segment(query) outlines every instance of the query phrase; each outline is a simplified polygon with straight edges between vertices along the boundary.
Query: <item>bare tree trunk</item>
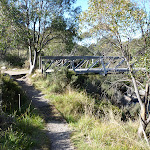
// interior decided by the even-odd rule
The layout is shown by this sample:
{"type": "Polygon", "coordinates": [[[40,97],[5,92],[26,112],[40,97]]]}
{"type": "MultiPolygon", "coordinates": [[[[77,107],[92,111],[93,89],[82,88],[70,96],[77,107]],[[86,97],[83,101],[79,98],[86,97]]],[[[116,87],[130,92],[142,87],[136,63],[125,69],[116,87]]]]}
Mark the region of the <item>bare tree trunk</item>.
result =
{"type": "Polygon", "coordinates": [[[147,82],[145,90],[145,96],[143,100],[142,99],[139,92],[138,86],[136,82],[136,80],[132,72],[132,69],[128,61],[127,62],[128,67],[130,71],[130,73],[129,71],[131,77],[135,92],[136,95],[140,105],[141,110],[140,111],[140,124],[138,130],[138,135],[141,139],[144,136],[145,139],[148,145],[149,145],[149,142],[145,132],[148,124],[149,123],[147,119],[147,106],[148,102],[149,86],[147,82]]]}
{"type": "Polygon", "coordinates": [[[33,56],[32,55],[31,47],[29,47],[29,57],[30,67],[29,74],[30,76],[33,72],[34,74],[34,70],[35,72],[37,62],[38,54],[37,50],[35,48],[33,56]]]}
{"type": "Polygon", "coordinates": [[[138,130],[138,135],[141,139],[143,136],[145,137],[144,133],[145,134],[144,132],[146,131],[146,129],[147,125],[145,124],[141,118],[140,119],[140,124],[138,130]]]}
{"type": "Polygon", "coordinates": [[[143,136],[143,130],[145,132],[147,126],[146,123],[147,119],[146,121],[146,105],[143,101],[142,103],[142,100],[140,96],[137,84],[135,79],[133,75],[131,74],[133,73],[130,73],[134,87],[136,95],[138,99],[140,106],[141,109],[140,114],[140,123],[138,131],[138,134],[140,138],[143,136]]]}

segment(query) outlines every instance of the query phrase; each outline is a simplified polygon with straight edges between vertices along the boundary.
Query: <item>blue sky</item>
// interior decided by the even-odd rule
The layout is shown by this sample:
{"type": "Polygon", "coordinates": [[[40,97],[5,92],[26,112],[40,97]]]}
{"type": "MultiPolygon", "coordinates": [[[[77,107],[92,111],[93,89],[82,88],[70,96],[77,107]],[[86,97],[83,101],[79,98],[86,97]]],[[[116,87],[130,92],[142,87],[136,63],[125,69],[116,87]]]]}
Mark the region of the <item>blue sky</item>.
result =
{"type": "MultiPolygon", "coordinates": [[[[90,0],[77,0],[76,3],[75,5],[74,3],[74,7],[81,6],[82,7],[82,11],[84,11],[88,9],[88,1],[90,0]]],[[[142,7],[143,2],[147,4],[145,6],[147,11],[148,12],[150,13],[150,0],[130,0],[137,3],[141,5],[142,7]]],[[[82,41],[81,41],[78,43],[82,45],[88,43],[89,44],[96,43],[96,39],[92,38],[90,39],[86,39],[82,41]]],[[[138,38],[142,35],[139,33],[135,35],[134,38],[138,38]]]]}
{"type": "Polygon", "coordinates": [[[88,0],[77,0],[75,6],[74,4],[75,7],[80,6],[82,7],[82,11],[86,11],[84,10],[88,9],[88,0]]]}
{"type": "MultiPolygon", "coordinates": [[[[82,7],[82,11],[85,11],[88,7],[88,0],[77,0],[75,5],[73,6],[81,6],[82,7]]],[[[131,0],[134,2],[142,4],[144,2],[146,2],[146,7],[147,11],[150,11],[150,0],[131,0]]]]}

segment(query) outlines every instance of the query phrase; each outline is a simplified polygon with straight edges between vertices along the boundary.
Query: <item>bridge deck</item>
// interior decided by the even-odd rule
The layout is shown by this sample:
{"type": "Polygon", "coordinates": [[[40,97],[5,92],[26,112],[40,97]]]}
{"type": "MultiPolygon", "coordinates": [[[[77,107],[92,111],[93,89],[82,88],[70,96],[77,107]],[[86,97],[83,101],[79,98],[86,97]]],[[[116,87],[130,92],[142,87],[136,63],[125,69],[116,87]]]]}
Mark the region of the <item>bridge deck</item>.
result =
{"type": "MultiPolygon", "coordinates": [[[[78,69],[72,70],[74,69],[68,69],[69,71],[73,71],[78,74],[84,74],[88,73],[103,74],[104,72],[105,71],[101,68],[94,68],[90,69],[89,70],[87,69],[78,69]]],[[[128,68],[119,68],[117,69],[111,68],[107,69],[106,68],[107,73],[115,73],[113,72],[118,73],[128,72],[129,71],[128,68]]],[[[50,69],[46,70],[46,73],[49,73],[54,72],[54,69],[50,69]]]]}

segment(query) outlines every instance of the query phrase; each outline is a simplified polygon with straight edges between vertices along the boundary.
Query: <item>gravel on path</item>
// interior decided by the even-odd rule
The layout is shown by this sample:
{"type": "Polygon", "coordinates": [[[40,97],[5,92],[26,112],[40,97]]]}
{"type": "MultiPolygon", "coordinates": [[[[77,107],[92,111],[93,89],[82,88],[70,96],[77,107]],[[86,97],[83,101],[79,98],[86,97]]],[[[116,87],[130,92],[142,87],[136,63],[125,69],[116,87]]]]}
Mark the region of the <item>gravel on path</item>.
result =
{"type": "Polygon", "coordinates": [[[71,144],[70,135],[71,131],[70,130],[67,123],[55,107],[55,106],[49,103],[51,102],[44,98],[44,96],[40,91],[36,90],[35,89],[29,82],[27,78],[19,78],[17,80],[22,87],[23,89],[26,93],[28,97],[32,100],[32,104],[38,109],[44,118],[46,125],[45,129],[49,138],[50,138],[51,148],[51,150],[73,150],[75,149],[72,143],[71,144]]]}

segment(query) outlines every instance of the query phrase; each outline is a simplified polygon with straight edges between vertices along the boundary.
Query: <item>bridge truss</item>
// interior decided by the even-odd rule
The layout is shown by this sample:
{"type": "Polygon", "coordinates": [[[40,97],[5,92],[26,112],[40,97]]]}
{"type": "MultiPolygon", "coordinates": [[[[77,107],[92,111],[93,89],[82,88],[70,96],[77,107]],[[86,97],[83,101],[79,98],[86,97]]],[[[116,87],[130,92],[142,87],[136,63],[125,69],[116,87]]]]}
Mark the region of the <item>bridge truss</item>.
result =
{"type": "Polygon", "coordinates": [[[39,69],[43,70],[42,71],[42,73],[47,73],[54,72],[54,70],[59,70],[63,67],[66,67],[68,70],[73,71],[77,74],[86,74],[91,73],[104,75],[114,73],[122,73],[130,71],[126,64],[125,59],[124,57],[102,56],[43,56],[41,57],[40,58],[39,65],[39,69]]]}

